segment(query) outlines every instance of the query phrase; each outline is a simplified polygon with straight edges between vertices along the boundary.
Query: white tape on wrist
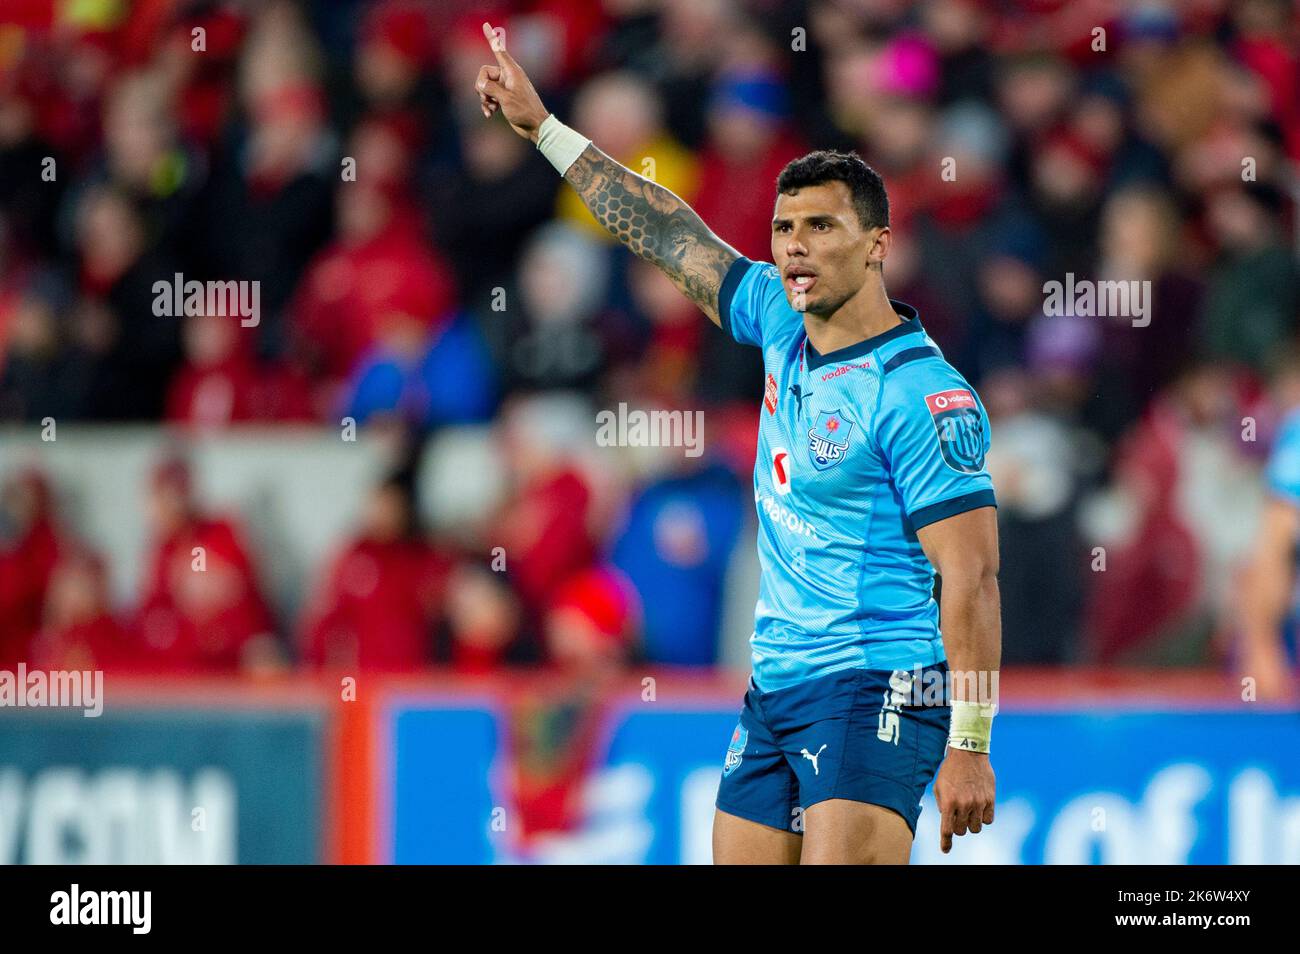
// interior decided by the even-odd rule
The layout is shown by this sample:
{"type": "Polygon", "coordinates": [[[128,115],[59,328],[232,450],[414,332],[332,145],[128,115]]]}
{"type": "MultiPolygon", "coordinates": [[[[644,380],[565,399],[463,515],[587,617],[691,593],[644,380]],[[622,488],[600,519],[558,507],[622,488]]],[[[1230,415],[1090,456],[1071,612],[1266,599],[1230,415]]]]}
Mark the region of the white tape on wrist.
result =
{"type": "Polygon", "coordinates": [[[561,123],[552,112],[539,126],[537,148],[562,176],[573,163],[582,153],[591,141],[574,130],[561,123]]]}
{"type": "Polygon", "coordinates": [[[987,754],[990,749],[991,725],[997,709],[996,704],[954,700],[951,703],[951,719],[948,746],[961,750],[987,754]]]}

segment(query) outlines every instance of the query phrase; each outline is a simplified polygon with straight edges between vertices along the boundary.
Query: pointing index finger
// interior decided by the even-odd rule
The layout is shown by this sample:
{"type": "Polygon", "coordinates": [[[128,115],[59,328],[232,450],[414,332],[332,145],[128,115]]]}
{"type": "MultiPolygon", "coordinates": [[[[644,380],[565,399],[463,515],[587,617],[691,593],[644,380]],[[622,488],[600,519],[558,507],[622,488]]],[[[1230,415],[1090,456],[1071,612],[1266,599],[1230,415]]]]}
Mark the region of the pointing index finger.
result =
{"type": "Polygon", "coordinates": [[[482,25],[483,33],[495,55],[499,65],[504,68],[508,66],[509,58],[505,50],[504,37],[486,21],[482,25]]]}

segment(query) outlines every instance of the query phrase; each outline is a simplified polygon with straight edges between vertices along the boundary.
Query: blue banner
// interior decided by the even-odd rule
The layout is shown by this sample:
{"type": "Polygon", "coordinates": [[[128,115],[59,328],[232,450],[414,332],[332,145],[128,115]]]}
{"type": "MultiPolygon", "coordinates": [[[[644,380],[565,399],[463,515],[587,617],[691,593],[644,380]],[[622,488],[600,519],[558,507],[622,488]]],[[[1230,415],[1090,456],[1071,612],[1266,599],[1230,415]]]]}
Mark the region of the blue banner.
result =
{"type": "MultiPolygon", "coordinates": [[[[1300,864],[1300,714],[1263,711],[1112,712],[1002,712],[995,725],[993,759],[999,785],[996,822],[978,835],[959,838],[948,857],[939,853],[937,812],[930,792],[925,796],[913,854],[914,863],[1193,864],[1300,864]]],[[[522,841],[515,834],[497,718],[489,707],[428,706],[394,709],[391,742],[395,747],[393,857],[409,863],[709,863],[714,798],[737,713],[736,707],[681,707],[657,702],[626,704],[608,714],[594,762],[582,788],[582,822],[573,829],[522,841]]]]}
{"type": "Polygon", "coordinates": [[[116,711],[88,720],[79,711],[5,712],[0,716],[0,863],[92,864],[302,864],[322,861],[323,734],[321,716],[306,712],[205,709],[116,711]]]}

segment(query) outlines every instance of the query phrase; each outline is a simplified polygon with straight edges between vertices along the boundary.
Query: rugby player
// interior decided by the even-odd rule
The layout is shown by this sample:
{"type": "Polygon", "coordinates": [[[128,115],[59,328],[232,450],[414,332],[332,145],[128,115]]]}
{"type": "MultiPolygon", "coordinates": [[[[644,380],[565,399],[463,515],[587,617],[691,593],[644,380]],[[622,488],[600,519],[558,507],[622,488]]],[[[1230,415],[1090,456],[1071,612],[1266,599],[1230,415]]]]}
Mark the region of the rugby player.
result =
{"type": "Polygon", "coordinates": [[[1297,574],[1297,556],[1300,552],[1300,352],[1292,350],[1281,356],[1270,387],[1276,403],[1284,414],[1265,469],[1266,497],[1252,552],[1240,580],[1240,661],[1243,673],[1255,679],[1256,698],[1263,701],[1289,701],[1296,690],[1297,633],[1300,629],[1300,578],[1297,574]]]}
{"type": "Polygon", "coordinates": [[[881,178],[853,153],[814,152],[790,163],[778,177],[771,241],[773,264],[749,261],[721,239],[678,196],[626,168],[549,113],[498,32],[483,24],[497,62],[482,67],[475,83],[486,118],[500,111],[515,131],[536,144],[600,222],[634,253],[661,269],[707,316],[739,342],[763,349],[765,375],[754,483],[759,518],[760,592],[752,641],[753,673],[724,761],[713,831],[714,863],[907,863],[925,786],[933,779],[940,819],[940,847],[993,822],[995,783],[988,755],[1000,645],[997,532],[993,488],[983,461],[991,438],[982,402],[923,330],[915,308],[887,298],[882,271],[892,243],[887,199],[881,178]],[[918,692],[937,678],[950,689],[935,700],[918,692]],[[941,577],[940,607],[933,598],[935,570],[941,577]]]}

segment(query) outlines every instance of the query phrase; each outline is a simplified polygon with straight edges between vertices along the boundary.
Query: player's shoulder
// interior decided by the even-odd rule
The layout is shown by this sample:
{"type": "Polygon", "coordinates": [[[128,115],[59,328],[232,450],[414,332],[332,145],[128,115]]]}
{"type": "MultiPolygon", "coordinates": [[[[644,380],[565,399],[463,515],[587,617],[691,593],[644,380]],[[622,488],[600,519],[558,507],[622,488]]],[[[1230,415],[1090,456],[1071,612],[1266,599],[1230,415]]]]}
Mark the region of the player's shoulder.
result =
{"type": "Polygon", "coordinates": [[[775,264],[759,261],[750,261],[750,271],[756,281],[761,281],[776,284],[779,288],[780,280],[780,273],[778,268],[775,264]]]}
{"type": "Polygon", "coordinates": [[[982,410],[977,393],[961,373],[947,361],[938,345],[922,329],[918,333],[905,335],[887,343],[878,352],[879,371],[881,378],[881,405],[883,409],[900,409],[921,413],[927,410],[933,413],[951,408],[966,407],[982,410]]]}
{"type": "Polygon", "coordinates": [[[776,265],[764,262],[749,262],[741,281],[750,283],[752,296],[769,311],[779,310],[793,312],[786,298],[779,270],[776,265]]]}
{"type": "Polygon", "coordinates": [[[752,322],[760,326],[764,345],[771,345],[779,338],[785,338],[802,326],[803,316],[790,305],[783,286],[779,269],[773,264],[741,257],[734,262],[726,275],[719,295],[720,309],[726,311],[728,320],[740,311],[752,322]]]}
{"type": "Polygon", "coordinates": [[[769,292],[774,288],[780,291],[780,274],[776,266],[770,263],[751,260],[743,255],[731,263],[723,280],[722,295],[728,297],[738,295],[751,297],[769,292]]]}

